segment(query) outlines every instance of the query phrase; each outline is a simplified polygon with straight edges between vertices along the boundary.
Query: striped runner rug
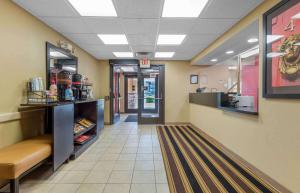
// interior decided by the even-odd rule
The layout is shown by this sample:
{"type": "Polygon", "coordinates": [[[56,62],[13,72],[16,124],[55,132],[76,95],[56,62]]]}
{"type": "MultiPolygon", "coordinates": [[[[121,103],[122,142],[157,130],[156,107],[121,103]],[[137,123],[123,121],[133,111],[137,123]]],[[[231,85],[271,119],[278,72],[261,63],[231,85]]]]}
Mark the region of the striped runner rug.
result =
{"type": "Polygon", "coordinates": [[[217,193],[221,192],[236,193],[268,193],[279,192],[270,185],[252,173],[249,169],[235,161],[210,142],[196,129],[188,125],[182,126],[158,126],[157,130],[167,175],[170,191],[172,193],[217,193]]]}

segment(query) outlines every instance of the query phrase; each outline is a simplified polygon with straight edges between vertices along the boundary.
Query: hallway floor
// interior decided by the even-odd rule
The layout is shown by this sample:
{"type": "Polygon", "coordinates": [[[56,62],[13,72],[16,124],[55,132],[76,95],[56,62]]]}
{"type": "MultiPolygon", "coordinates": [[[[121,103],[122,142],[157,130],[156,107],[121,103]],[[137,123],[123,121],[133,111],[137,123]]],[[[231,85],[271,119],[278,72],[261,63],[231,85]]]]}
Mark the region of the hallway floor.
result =
{"type": "Polygon", "coordinates": [[[124,122],[126,116],[122,116],[120,123],[110,126],[105,126],[105,128],[101,133],[99,140],[94,144],[83,154],[79,158],[64,165],[55,173],[51,174],[50,169],[46,166],[42,169],[38,169],[34,172],[23,179],[21,185],[20,193],[169,193],[166,175],[156,131],[156,125],[137,125],[137,123],[128,122],[124,122]]]}

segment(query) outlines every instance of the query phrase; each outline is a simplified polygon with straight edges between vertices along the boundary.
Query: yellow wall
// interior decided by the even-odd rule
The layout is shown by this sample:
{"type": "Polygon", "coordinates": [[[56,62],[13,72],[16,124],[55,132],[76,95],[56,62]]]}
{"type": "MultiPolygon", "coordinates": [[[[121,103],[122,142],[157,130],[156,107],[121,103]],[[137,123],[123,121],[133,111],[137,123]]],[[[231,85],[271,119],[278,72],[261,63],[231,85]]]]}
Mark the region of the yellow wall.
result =
{"type": "MultiPolygon", "coordinates": [[[[223,144],[234,152],[289,189],[294,192],[300,192],[300,152],[300,127],[299,122],[300,100],[263,99],[260,92],[259,103],[259,116],[243,115],[236,113],[223,112],[223,111],[213,108],[198,105],[190,104],[190,122],[192,123],[223,144]]],[[[267,10],[279,1],[276,0],[265,1],[264,8],[260,7],[254,16],[259,17],[260,29],[260,39],[262,39],[262,13],[267,10]]],[[[262,52],[260,58],[260,78],[259,85],[262,85],[262,52]]],[[[227,39],[223,36],[222,41],[227,39]]],[[[233,32],[237,30],[234,26],[233,32]]],[[[262,43],[260,47],[262,51],[262,43]]]]}
{"type": "MultiPolygon", "coordinates": [[[[45,42],[48,41],[54,44],[59,40],[65,40],[65,38],[28,13],[24,10],[13,3],[9,0],[0,0],[0,40],[1,44],[0,53],[0,118],[7,117],[17,114],[19,105],[23,102],[24,96],[25,83],[30,77],[39,76],[45,79],[46,71],[46,53],[45,42]]],[[[37,119],[34,113],[29,113],[33,115],[26,118],[10,121],[0,122],[0,148],[36,134],[36,131],[41,128],[41,124],[36,124],[37,119]],[[29,124],[33,121],[35,124],[29,124]]],[[[94,84],[94,95],[97,97],[101,96],[100,78],[98,72],[101,66],[97,60],[78,47],[76,47],[76,55],[79,59],[79,73],[87,75],[94,84]]]]}

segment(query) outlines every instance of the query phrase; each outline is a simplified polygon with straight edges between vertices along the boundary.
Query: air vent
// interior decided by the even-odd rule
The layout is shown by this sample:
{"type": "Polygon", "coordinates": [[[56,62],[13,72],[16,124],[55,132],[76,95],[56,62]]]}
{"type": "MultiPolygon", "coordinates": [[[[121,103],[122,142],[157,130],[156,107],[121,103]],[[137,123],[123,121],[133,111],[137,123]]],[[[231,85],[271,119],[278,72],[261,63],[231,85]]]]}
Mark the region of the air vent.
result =
{"type": "Polygon", "coordinates": [[[151,52],[136,52],[135,54],[138,59],[145,59],[145,58],[149,59],[153,57],[153,53],[151,52]]]}

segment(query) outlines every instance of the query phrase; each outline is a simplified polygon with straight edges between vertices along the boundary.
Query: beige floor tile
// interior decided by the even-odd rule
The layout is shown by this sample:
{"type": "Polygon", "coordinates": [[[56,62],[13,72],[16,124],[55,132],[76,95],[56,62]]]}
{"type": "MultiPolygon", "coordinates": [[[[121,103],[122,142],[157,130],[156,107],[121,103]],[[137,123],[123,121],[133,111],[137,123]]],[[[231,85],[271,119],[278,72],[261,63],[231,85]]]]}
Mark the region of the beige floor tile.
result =
{"type": "Polygon", "coordinates": [[[139,147],[137,152],[138,154],[149,153],[153,153],[153,151],[152,147],[139,147]]]}
{"type": "Polygon", "coordinates": [[[112,170],[114,168],[116,161],[101,161],[97,162],[92,170],[112,170]]]}
{"type": "Polygon", "coordinates": [[[143,161],[149,161],[154,159],[153,154],[151,153],[147,154],[137,154],[137,156],[136,160],[143,161]]]}
{"type": "Polygon", "coordinates": [[[102,193],[129,193],[130,188],[130,184],[107,184],[105,187],[104,192],[102,193]]]}
{"type": "Polygon", "coordinates": [[[112,161],[118,160],[119,156],[119,153],[109,154],[111,153],[106,153],[102,155],[99,159],[100,161],[104,160],[105,161],[110,160],[108,161],[114,160],[112,161]]]}
{"type": "Polygon", "coordinates": [[[86,178],[89,173],[90,172],[84,171],[70,171],[66,173],[63,177],[58,183],[67,184],[78,183],[82,183],[85,178],[86,178]]]}
{"type": "Polygon", "coordinates": [[[135,153],[133,154],[137,153],[138,148],[136,147],[126,147],[125,149],[124,147],[121,153],[124,154],[128,154],[135,153]]]}
{"type": "Polygon", "coordinates": [[[51,189],[52,187],[53,189],[54,184],[22,184],[20,187],[20,193],[48,193],[51,189]]]}
{"type": "Polygon", "coordinates": [[[131,184],[130,193],[156,193],[156,188],[155,184],[131,184]]]}
{"type": "Polygon", "coordinates": [[[155,153],[154,156],[154,161],[163,161],[163,158],[161,153],[155,153]]]}
{"type": "Polygon", "coordinates": [[[155,176],[154,171],[134,171],[133,176],[132,183],[147,184],[151,184],[155,183],[155,176]]]}
{"type": "Polygon", "coordinates": [[[166,172],[162,170],[157,170],[155,171],[156,183],[168,183],[167,180],[166,172]]]}
{"type": "Polygon", "coordinates": [[[106,170],[103,170],[99,171],[92,171],[85,179],[83,183],[107,183],[108,180],[110,176],[111,172],[112,171],[106,170]]]}
{"type": "Polygon", "coordinates": [[[135,154],[120,154],[119,158],[118,159],[118,160],[123,161],[134,161],[135,160],[137,155],[135,154]]]}
{"type": "Polygon", "coordinates": [[[77,189],[79,188],[80,184],[55,184],[53,188],[51,189],[49,193],[76,193],[77,189]]]}
{"type": "Polygon", "coordinates": [[[106,184],[82,184],[78,187],[80,188],[75,192],[78,193],[102,193],[104,191],[105,185],[106,184]]]}
{"type": "Polygon", "coordinates": [[[170,193],[168,184],[156,184],[157,192],[158,193],[170,193]]]}
{"type": "Polygon", "coordinates": [[[118,183],[125,184],[123,183],[127,184],[125,183],[131,183],[132,178],[133,174],[133,172],[131,171],[113,171],[110,176],[110,177],[108,181],[108,183],[118,183]]]}
{"type": "Polygon", "coordinates": [[[94,161],[88,161],[84,162],[80,162],[76,163],[72,169],[70,170],[73,171],[89,171],[95,166],[96,162],[94,161]]]}
{"type": "Polygon", "coordinates": [[[162,161],[154,161],[155,169],[156,170],[161,170],[165,171],[164,162],[162,161]]]}
{"type": "Polygon", "coordinates": [[[116,161],[115,165],[113,169],[114,170],[132,170],[134,169],[135,161],[116,161]]]}
{"type": "Polygon", "coordinates": [[[154,170],[154,164],[153,160],[151,161],[136,161],[135,166],[135,168],[133,169],[138,170],[154,170]]]}

